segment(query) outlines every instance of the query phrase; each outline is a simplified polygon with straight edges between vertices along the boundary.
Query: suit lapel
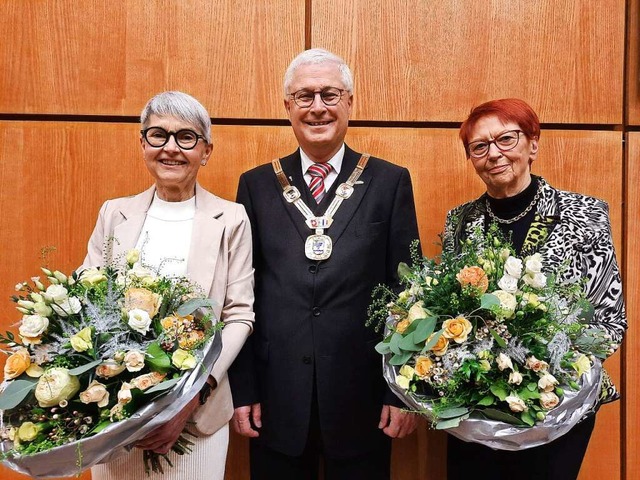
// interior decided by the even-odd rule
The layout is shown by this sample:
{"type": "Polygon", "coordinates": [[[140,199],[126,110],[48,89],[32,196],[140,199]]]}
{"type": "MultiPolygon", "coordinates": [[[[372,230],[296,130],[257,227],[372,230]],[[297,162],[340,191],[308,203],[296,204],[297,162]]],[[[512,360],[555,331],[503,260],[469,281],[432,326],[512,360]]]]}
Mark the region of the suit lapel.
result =
{"type": "Polygon", "coordinates": [[[134,248],[140,235],[147,213],[155,192],[155,186],[149,187],[149,189],[134,197],[119,210],[124,220],[114,228],[113,240],[109,239],[112,243],[112,248],[111,261],[115,261],[125,255],[130,250],[134,248]]]}
{"type": "MultiPolygon", "coordinates": [[[[343,201],[335,215],[333,224],[326,233],[331,237],[334,243],[337,243],[352,219],[373,180],[370,168],[365,168],[358,181],[350,198],[343,201]]],[[[324,212],[332,200],[337,186],[346,181],[354,170],[360,159],[361,155],[355,152],[345,145],[345,153],[340,174],[325,197],[331,198],[322,201],[321,204],[324,212]]]]}
{"type": "Polygon", "coordinates": [[[206,294],[210,292],[218,259],[221,249],[221,244],[224,233],[224,223],[219,220],[223,213],[222,209],[217,205],[216,198],[196,183],[196,213],[194,219],[187,269],[191,280],[201,286],[206,294]]]}

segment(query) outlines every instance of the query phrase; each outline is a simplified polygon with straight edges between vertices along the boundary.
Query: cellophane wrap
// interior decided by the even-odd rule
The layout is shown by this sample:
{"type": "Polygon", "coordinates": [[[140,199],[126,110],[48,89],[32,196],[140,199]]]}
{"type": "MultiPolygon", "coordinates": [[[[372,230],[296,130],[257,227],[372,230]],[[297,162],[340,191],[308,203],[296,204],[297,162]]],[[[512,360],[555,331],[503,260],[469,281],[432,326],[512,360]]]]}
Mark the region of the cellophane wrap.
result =
{"type": "MultiPolygon", "coordinates": [[[[561,404],[546,412],[545,420],[536,423],[534,427],[522,427],[499,421],[482,418],[478,413],[463,421],[457,427],[444,430],[463,441],[478,443],[494,449],[512,451],[526,449],[546,444],[564,435],[588,414],[596,410],[600,393],[602,370],[601,362],[596,358],[589,372],[583,375],[579,382],[580,390],[576,391],[565,389],[561,404]]],[[[427,397],[421,396],[400,387],[396,382],[399,368],[388,364],[391,355],[384,355],[383,360],[384,377],[394,394],[403,401],[408,408],[421,414],[429,420],[433,420],[433,408],[427,397]]]]}
{"type": "MultiPolygon", "coordinates": [[[[202,362],[187,374],[167,393],[140,409],[127,419],[111,424],[94,436],[81,439],[46,451],[31,455],[16,455],[5,459],[2,464],[18,472],[37,478],[47,478],[79,475],[82,471],[100,463],[104,463],[120,455],[156,428],[170,420],[192,400],[195,394],[200,391],[220,354],[222,347],[221,332],[217,331],[209,341],[202,362]]],[[[1,447],[3,452],[11,450],[11,442],[2,442],[1,447]]]]}

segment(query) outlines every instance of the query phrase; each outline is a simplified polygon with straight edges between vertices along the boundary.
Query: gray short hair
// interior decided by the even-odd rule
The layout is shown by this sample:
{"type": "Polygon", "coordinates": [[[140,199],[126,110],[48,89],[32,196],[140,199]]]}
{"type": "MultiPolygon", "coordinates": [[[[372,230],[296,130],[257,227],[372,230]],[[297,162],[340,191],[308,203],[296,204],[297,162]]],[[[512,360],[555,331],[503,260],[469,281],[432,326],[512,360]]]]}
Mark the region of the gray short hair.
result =
{"type": "Polygon", "coordinates": [[[353,95],[354,86],[352,73],[345,61],[340,57],[324,49],[318,48],[303,51],[292,60],[285,73],[284,80],[284,99],[291,93],[288,90],[293,80],[293,77],[297,68],[304,65],[315,64],[333,63],[337,65],[340,71],[342,82],[349,95],[353,95]]]}
{"type": "Polygon", "coordinates": [[[143,128],[147,128],[149,119],[151,115],[162,116],[171,116],[176,117],[194,126],[199,133],[204,136],[207,143],[211,144],[211,120],[209,114],[203,105],[193,97],[185,93],[178,91],[166,91],[156,95],[147,102],[140,116],[140,120],[143,128]]]}

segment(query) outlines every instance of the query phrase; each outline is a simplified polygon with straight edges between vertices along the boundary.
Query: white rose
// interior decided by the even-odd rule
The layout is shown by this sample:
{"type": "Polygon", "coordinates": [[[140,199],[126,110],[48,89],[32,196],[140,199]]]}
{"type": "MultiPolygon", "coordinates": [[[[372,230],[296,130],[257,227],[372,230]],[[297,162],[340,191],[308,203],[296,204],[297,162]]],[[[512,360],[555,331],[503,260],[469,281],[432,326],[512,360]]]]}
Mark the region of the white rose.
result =
{"type": "Polygon", "coordinates": [[[67,289],[63,286],[58,284],[59,285],[50,285],[46,290],[44,294],[45,299],[47,299],[51,303],[60,303],[67,299],[68,293],[67,289]]]}
{"type": "Polygon", "coordinates": [[[19,329],[19,332],[21,336],[34,338],[39,336],[45,332],[49,324],[49,320],[45,317],[37,314],[23,316],[19,329]]]}
{"type": "Polygon", "coordinates": [[[521,260],[513,256],[509,256],[505,262],[504,268],[504,272],[509,275],[516,278],[520,278],[522,274],[523,265],[521,260]]]}
{"type": "Polygon", "coordinates": [[[412,322],[418,319],[426,318],[428,315],[423,306],[423,300],[416,303],[409,309],[407,319],[412,322]]]}
{"type": "Polygon", "coordinates": [[[502,290],[512,294],[516,293],[518,289],[518,282],[517,278],[512,276],[508,274],[504,274],[498,282],[498,287],[502,290]]]}
{"type": "Polygon", "coordinates": [[[146,334],[148,331],[151,323],[151,319],[146,311],[139,309],[133,309],[128,312],[128,325],[134,330],[142,334],[146,334]]]}
{"type": "Polygon", "coordinates": [[[540,395],[540,403],[543,408],[548,410],[553,408],[558,405],[559,399],[557,395],[553,392],[542,392],[540,395]]]}
{"type": "Polygon", "coordinates": [[[146,285],[150,285],[154,283],[157,278],[154,272],[147,268],[143,266],[138,262],[133,265],[133,267],[127,272],[127,276],[136,278],[146,285]]]}
{"type": "Polygon", "coordinates": [[[127,352],[124,358],[124,362],[127,370],[130,372],[136,372],[142,370],[144,367],[145,354],[138,350],[132,350],[127,352]]]}
{"type": "Polygon", "coordinates": [[[545,274],[541,273],[537,273],[531,274],[527,273],[523,278],[523,281],[528,285],[536,289],[540,289],[546,286],[547,279],[545,274]]]}
{"type": "Polygon", "coordinates": [[[517,305],[517,301],[514,295],[510,293],[503,290],[498,290],[491,293],[499,298],[500,304],[501,313],[500,317],[507,319],[511,318],[514,316],[517,305]]]}
{"type": "Polygon", "coordinates": [[[513,371],[509,374],[508,383],[511,384],[520,385],[523,380],[523,376],[518,372],[513,371]]]}
{"type": "Polygon", "coordinates": [[[542,268],[542,259],[541,254],[537,253],[525,259],[525,273],[530,274],[540,273],[542,268]]]}
{"type": "Polygon", "coordinates": [[[548,373],[544,373],[540,378],[538,382],[538,388],[543,392],[550,392],[554,390],[555,386],[559,383],[557,379],[552,375],[548,373]]]}
{"type": "Polygon", "coordinates": [[[51,306],[56,313],[62,317],[66,317],[70,315],[79,313],[82,307],[80,301],[77,297],[70,297],[60,302],[52,303],[51,306]]]}
{"type": "Polygon", "coordinates": [[[513,370],[513,365],[511,360],[508,356],[503,353],[500,353],[497,358],[496,362],[500,371],[502,371],[508,368],[509,369],[513,370]]]}
{"type": "Polygon", "coordinates": [[[511,411],[516,412],[522,412],[528,409],[525,403],[521,398],[516,395],[511,395],[506,397],[507,402],[511,411]]]}

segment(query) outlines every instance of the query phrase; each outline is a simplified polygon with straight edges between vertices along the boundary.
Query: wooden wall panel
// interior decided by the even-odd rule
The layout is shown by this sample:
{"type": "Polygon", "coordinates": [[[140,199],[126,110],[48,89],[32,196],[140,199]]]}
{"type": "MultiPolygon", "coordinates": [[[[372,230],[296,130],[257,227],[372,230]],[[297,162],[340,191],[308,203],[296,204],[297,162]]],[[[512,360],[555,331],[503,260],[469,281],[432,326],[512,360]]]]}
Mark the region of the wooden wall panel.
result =
{"type": "Polygon", "coordinates": [[[285,116],[281,105],[283,73],[292,57],[304,48],[304,0],[274,0],[255,2],[232,2],[223,0],[184,2],[162,0],[113,2],[102,0],[44,2],[35,0],[7,0],[2,2],[0,56],[0,113],[25,113],[137,115],[152,93],[173,89],[186,91],[200,100],[214,117],[275,118],[285,116]]]}
{"type": "Polygon", "coordinates": [[[384,0],[313,0],[312,5],[312,46],[328,48],[343,56],[354,70],[356,85],[355,119],[398,120],[462,121],[472,106],[493,98],[518,97],[530,102],[544,122],[605,123],[622,123],[622,112],[625,0],[594,0],[586,4],[580,0],[463,2],[458,0],[389,2],[384,0]]]}
{"type": "Polygon", "coordinates": [[[627,15],[628,18],[627,23],[627,83],[626,87],[627,91],[627,123],[633,125],[640,125],[640,0],[628,0],[627,15]]]}
{"type": "Polygon", "coordinates": [[[626,479],[631,480],[640,478],[640,378],[637,373],[640,365],[640,334],[637,328],[637,320],[640,314],[640,299],[638,295],[640,291],[640,213],[640,156],[640,132],[628,133],[627,187],[626,198],[627,209],[626,264],[625,279],[626,305],[631,327],[628,332],[624,347],[625,387],[623,399],[626,419],[624,432],[625,446],[625,453],[626,479]]]}

